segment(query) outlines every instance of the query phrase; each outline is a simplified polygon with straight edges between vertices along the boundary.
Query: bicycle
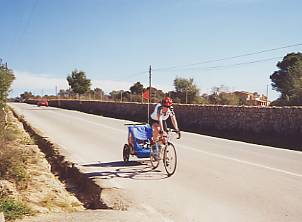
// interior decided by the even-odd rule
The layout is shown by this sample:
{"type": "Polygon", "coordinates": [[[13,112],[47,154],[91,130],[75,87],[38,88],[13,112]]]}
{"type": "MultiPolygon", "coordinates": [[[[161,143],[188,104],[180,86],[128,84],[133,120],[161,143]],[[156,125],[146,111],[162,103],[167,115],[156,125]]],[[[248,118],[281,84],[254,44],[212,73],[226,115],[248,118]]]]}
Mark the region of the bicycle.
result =
{"type": "Polygon", "coordinates": [[[172,129],[168,129],[168,133],[161,138],[155,142],[155,144],[151,146],[150,155],[150,161],[153,168],[154,169],[156,169],[159,165],[159,161],[163,160],[164,167],[167,173],[168,177],[169,177],[175,173],[177,165],[177,155],[176,150],[174,145],[171,141],[172,135],[171,137],[171,133],[177,133],[178,135],[177,139],[180,139],[180,132],[172,129]]]}

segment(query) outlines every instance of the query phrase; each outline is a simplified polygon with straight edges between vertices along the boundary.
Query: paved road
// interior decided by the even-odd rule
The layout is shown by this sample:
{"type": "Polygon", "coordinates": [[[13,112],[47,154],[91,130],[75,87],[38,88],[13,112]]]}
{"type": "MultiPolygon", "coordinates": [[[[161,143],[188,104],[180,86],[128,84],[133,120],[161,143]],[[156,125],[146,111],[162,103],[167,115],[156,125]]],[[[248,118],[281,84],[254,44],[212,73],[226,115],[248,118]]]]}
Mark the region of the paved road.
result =
{"type": "MultiPolygon", "coordinates": [[[[71,111],[49,107],[37,107],[32,105],[15,103],[10,105],[19,113],[23,115],[33,126],[39,129],[64,148],[72,160],[82,167],[103,186],[110,188],[118,188],[123,194],[130,211],[134,209],[143,213],[149,219],[153,217],[155,221],[192,221],[255,222],[302,221],[302,153],[298,152],[216,138],[189,133],[183,133],[182,139],[175,141],[177,149],[179,162],[176,174],[168,179],[163,170],[151,171],[150,167],[147,162],[135,161],[130,166],[125,166],[122,162],[122,148],[127,139],[127,129],[124,125],[127,121],[96,116],[75,111],[71,111]]],[[[120,203],[122,208],[124,203],[120,203]]]]}

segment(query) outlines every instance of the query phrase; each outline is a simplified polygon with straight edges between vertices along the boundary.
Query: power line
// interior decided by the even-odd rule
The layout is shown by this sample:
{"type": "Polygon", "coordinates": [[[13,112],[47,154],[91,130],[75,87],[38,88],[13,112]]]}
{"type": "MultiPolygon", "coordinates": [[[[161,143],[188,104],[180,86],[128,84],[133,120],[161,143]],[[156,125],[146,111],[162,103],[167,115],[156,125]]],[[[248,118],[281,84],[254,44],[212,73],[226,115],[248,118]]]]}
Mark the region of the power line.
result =
{"type": "MultiPolygon", "coordinates": [[[[174,66],[162,68],[153,69],[153,71],[164,72],[172,72],[186,70],[194,70],[198,69],[207,70],[211,71],[212,70],[225,68],[237,66],[245,65],[264,62],[279,59],[284,57],[274,57],[262,59],[251,61],[232,64],[226,65],[211,66],[205,67],[191,67],[189,66],[194,66],[204,64],[222,61],[229,60],[242,57],[247,57],[247,56],[259,54],[267,52],[279,50],[293,47],[302,46],[302,43],[296,43],[298,44],[294,44],[275,48],[263,50],[255,52],[243,54],[235,56],[233,56],[217,59],[209,60],[201,62],[188,64],[184,65],[174,66]],[[181,69],[175,69],[177,68],[183,68],[181,69]],[[187,67],[189,68],[184,68],[187,67]]],[[[123,78],[119,80],[126,79],[130,79],[134,77],[139,76],[143,74],[148,74],[149,71],[145,71],[137,72],[124,77],[125,78],[123,78]]]]}
{"type": "Polygon", "coordinates": [[[124,77],[123,79],[131,79],[132,78],[140,75],[149,73],[149,71],[142,71],[140,72],[134,73],[124,77]]]}
{"type": "Polygon", "coordinates": [[[302,43],[296,43],[298,44],[294,44],[280,47],[269,49],[267,49],[250,53],[243,54],[234,56],[227,57],[216,59],[208,60],[195,63],[188,64],[182,65],[178,65],[167,67],[153,69],[153,71],[162,71],[179,68],[184,67],[193,66],[210,63],[222,61],[229,60],[242,57],[246,57],[249,56],[263,53],[273,51],[289,48],[293,47],[302,46],[302,43]]]}
{"type": "Polygon", "coordinates": [[[251,61],[238,63],[225,65],[212,66],[202,67],[194,67],[188,68],[176,69],[168,71],[157,71],[160,72],[176,72],[188,70],[209,70],[209,71],[217,69],[227,68],[237,66],[252,64],[257,63],[265,62],[274,60],[284,58],[279,56],[280,57],[274,57],[262,59],[251,61]]]}
{"type": "MultiPolygon", "coordinates": [[[[279,56],[280,57],[275,57],[267,58],[256,60],[245,62],[236,63],[232,64],[224,65],[211,66],[201,67],[191,67],[179,69],[166,70],[156,69],[157,72],[176,72],[190,70],[205,70],[210,71],[220,69],[233,67],[237,66],[246,65],[257,63],[260,63],[284,58],[279,56]]],[[[134,73],[129,76],[128,76],[124,78],[131,79],[132,76],[133,77],[148,73],[148,71],[144,71],[140,72],[134,73]]]]}
{"type": "Polygon", "coordinates": [[[216,66],[208,67],[206,68],[213,69],[220,68],[231,67],[235,66],[246,65],[256,63],[264,62],[278,59],[282,58],[284,57],[280,57],[280,56],[278,57],[274,57],[262,59],[246,62],[237,63],[233,64],[226,65],[216,66]]]}
{"type": "MultiPolygon", "coordinates": [[[[297,44],[287,45],[285,46],[268,49],[258,51],[244,54],[216,59],[208,60],[200,62],[182,65],[178,65],[174,66],[152,69],[154,71],[158,71],[160,72],[172,70],[175,71],[193,69],[212,69],[228,67],[237,66],[256,63],[268,61],[275,59],[279,59],[283,57],[275,57],[247,62],[238,63],[234,64],[217,66],[207,67],[199,67],[201,68],[195,67],[197,68],[178,69],[176,70],[176,68],[180,68],[184,67],[195,66],[210,63],[229,60],[242,57],[246,57],[249,56],[268,52],[273,51],[300,46],[302,46],[302,43],[295,43],[297,44]]],[[[127,79],[142,75],[142,74],[146,74],[148,73],[147,69],[146,71],[143,71],[131,74],[122,79],[127,79]]]]}
{"type": "MultiPolygon", "coordinates": [[[[293,47],[302,46],[302,43],[297,43],[295,44],[289,45],[275,48],[262,50],[254,52],[244,54],[216,59],[208,60],[200,62],[183,65],[179,65],[154,69],[152,70],[155,71],[160,71],[160,72],[172,70],[175,71],[192,69],[211,69],[229,67],[255,63],[267,61],[275,59],[279,59],[281,57],[275,57],[266,59],[240,63],[228,65],[218,66],[209,67],[197,68],[189,68],[185,69],[185,66],[186,67],[195,66],[210,63],[229,60],[237,58],[250,56],[267,52],[279,50],[293,47]],[[176,68],[181,68],[183,67],[184,69],[179,69],[176,70],[176,68]]],[[[143,74],[148,74],[148,70],[144,71],[143,71],[131,74],[121,79],[130,79],[134,77],[139,76],[143,74]]]]}

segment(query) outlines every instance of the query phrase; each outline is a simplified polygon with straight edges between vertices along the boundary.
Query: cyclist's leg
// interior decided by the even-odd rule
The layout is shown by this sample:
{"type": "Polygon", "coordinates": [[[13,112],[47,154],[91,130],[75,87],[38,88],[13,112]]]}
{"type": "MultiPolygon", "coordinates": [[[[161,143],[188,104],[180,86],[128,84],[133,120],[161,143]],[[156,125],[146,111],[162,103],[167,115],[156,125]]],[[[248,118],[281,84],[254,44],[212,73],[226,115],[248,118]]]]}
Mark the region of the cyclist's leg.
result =
{"type": "Polygon", "coordinates": [[[133,137],[131,133],[129,133],[128,136],[128,144],[129,146],[133,146],[134,142],[134,141],[133,137]]]}
{"type": "Polygon", "coordinates": [[[159,137],[159,134],[160,126],[158,121],[152,120],[152,124],[153,136],[153,142],[154,142],[158,141],[159,137]]]}
{"type": "Polygon", "coordinates": [[[167,136],[168,130],[167,124],[166,120],[163,120],[163,126],[164,132],[161,139],[162,144],[165,145],[167,142],[167,138],[168,134],[167,136]]]}

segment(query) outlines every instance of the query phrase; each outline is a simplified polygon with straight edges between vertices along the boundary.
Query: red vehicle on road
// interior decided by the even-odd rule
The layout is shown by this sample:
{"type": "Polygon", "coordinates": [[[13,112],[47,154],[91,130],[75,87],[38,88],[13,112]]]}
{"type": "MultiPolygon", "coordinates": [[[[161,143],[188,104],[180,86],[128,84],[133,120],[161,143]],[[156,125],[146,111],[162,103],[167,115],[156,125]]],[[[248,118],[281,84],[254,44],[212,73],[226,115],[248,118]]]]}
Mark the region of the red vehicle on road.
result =
{"type": "Polygon", "coordinates": [[[37,106],[44,106],[48,107],[48,100],[44,98],[40,99],[37,103],[37,106]]]}

